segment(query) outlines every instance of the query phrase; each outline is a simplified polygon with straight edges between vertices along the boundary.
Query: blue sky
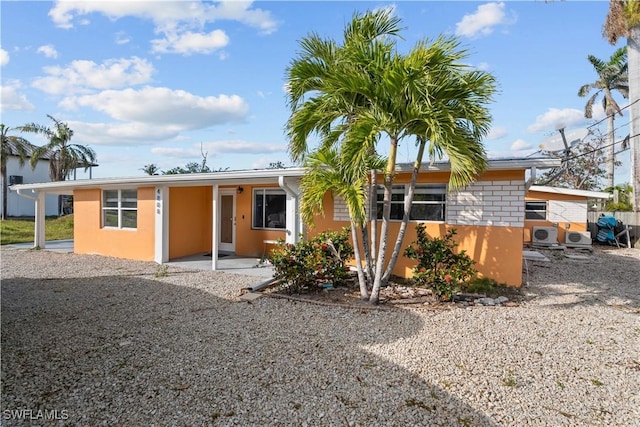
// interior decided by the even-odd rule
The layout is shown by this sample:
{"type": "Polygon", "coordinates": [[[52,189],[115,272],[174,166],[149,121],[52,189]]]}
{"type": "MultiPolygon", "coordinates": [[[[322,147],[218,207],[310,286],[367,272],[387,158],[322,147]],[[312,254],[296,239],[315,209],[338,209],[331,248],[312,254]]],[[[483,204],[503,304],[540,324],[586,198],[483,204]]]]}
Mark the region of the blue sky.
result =
{"type": "MultiPolygon", "coordinates": [[[[252,2],[121,1],[86,2],[1,1],[1,121],[10,128],[33,122],[50,125],[47,114],[68,123],[75,133],[72,142],[89,145],[97,152],[99,167],[94,169],[93,177],[140,176],[143,165],[154,163],[163,170],[201,159],[201,145],[207,154],[210,167],[236,169],[261,168],[278,161],[290,166],[284,127],[289,114],[285,96],[285,69],[296,54],[299,40],[311,32],[338,40],[355,12],[391,7],[406,28],[398,49],[406,50],[422,38],[432,39],[441,34],[456,35],[470,54],[468,64],[495,74],[500,90],[490,107],[493,118],[492,132],[484,142],[490,157],[524,157],[534,152],[545,138],[556,133],[555,126],[562,122],[568,129],[583,128],[604,117],[599,103],[593,121],[582,117],[586,100],[577,96],[578,87],[597,79],[587,55],[607,60],[618,46],[610,46],[600,34],[609,2],[543,2],[431,2],[300,1],[252,2]]],[[[616,182],[629,182],[628,151],[618,155],[624,164],[616,170],[616,182]]],[[[413,160],[413,141],[402,142],[398,161],[413,160]]],[[[628,114],[615,120],[619,139],[628,133],[628,114]]],[[[45,142],[35,135],[23,135],[36,145],[45,142]]],[[[619,96],[620,106],[628,104],[619,96]]],[[[604,122],[596,127],[606,131],[604,122]]]]}

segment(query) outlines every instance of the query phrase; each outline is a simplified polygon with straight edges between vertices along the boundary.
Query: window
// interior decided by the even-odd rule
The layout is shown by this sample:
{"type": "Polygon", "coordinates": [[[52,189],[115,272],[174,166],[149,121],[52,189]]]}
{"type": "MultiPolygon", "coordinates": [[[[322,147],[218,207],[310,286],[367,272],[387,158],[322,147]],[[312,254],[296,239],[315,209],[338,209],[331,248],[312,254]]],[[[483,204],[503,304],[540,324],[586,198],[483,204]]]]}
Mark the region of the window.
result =
{"type": "Polygon", "coordinates": [[[253,196],[254,203],[252,224],[253,228],[272,229],[284,229],[286,225],[286,196],[284,191],[279,189],[254,189],[253,196]]]}
{"type": "MultiPolygon", "coordinates": [[[[410,220],[415,221],[445,221],[446,185],[442,184],[425,184],[423,185],[416,185],[413,201],[410,212],[410,220]]],[[[391,206],[390,220],[402,220],[404,211],[404,204],[405,198],[408,192],[408,186],[402,185],[392,185],[391,206]]],[[[384,191],[384,187],[379,186],[377,196],[377,215],[380,220],[382,217],[384,191]]]]}
{"type": "Polygon", "coordinates": [[[544,201],[534,201],[530,202],[525,202],[525,219],[532,220],[546,220],[547,216],[547,203],[544,201]]]}
{"type": "Polygon", "coordinates": [[[137,189],[129,189],[125,190],[103,190],[103,206],[102,204],[103,216],[102,221],[103,227],[124,228],[137,228],[137,189]]]}

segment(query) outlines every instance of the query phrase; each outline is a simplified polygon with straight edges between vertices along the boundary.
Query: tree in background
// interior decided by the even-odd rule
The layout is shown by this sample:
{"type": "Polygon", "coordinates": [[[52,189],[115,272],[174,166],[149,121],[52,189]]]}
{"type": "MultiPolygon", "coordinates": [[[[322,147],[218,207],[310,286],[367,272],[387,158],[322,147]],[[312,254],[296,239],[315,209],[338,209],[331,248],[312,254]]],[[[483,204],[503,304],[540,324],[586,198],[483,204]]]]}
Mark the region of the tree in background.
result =
{"type": "MultiPolygon", "coordinates": [[[[56,119],[50,115],[46,116],[53,121],[54,126],[52,128],[34,123],[32,123],[16,128],[23,132],[39,134],[45,137],[48,141],[45,145],[35,148],[31,156],[30,163],[33,170],[41,158],[48,158],[49,162],[49,174],[52,181],[63,181],[69,178],[71,172],[78,168],[84,168],[85,172],[96,160],[96,154],[90,147],[78,144],[73,144],[70,142],[74,132],[70,129],[66,123],[56,119]]],[[[62,196],[58,196],[58,212],[60,216],[63,212],[62,196]]]]}
{"type": "MultiPolygon", "coordinates": [[[[560,168],[550,170],[541,175],[536,181],[536,185],[548,185],[557,187],[570,188],[584,190],[595,190],[602,187],[601,180],[607,176],[607,170],[603,167],[607,162],[607,156],[603,147],[607,144],[606,138],[599,132],[590,138],[584,140],[567,160],[564,156],[560,157],[565,161],[560,168]]],[[[557,152],[542,151],[542,154],[549,157],[558,157],[557,152]]],[[[615,163],[619,166],[620,162],[615,163]]]]}
{"type": "Polygon", "coordinates": [[[186,163],[184,167],[179,166],[162,172],[162,174],[183,174],[200,173],[219,172],[228,170],[229,168],[225,168],[211,169],[207,164],[208,152],[203,151],[203,147],[201,143],[201,153],[202,159],[200,163],[196,162],[190,162],[186,163]]]}
{"type": "Polygon", "coordinates": [[[631,198],[633,194],[631,186],[627,183],[625,184],[617,185],[613,187],[606,188],[605,191],[613,195],[613,197],[606,202],[605,206],[605,210],[610,212],[617,211],[632,211],[633,207],[631,202],[631,198]]]}
{"type": "Polygon", "coordinates": [[[2,179],[2,219],[5,219],[7,215],[7,192],[8,188],[7,177],[7,161],[12,156],[17,156],[21,168],[26,162],[26,160],[33,147],[26,139],[18,136],[8,135],[11,128],[0,123],[0,135],[1,139],[0,144],[0,172],[2,179]]]}
{"type": "Polygon", "coordinates": [[[153,163],[145,165],[142,169],[141,167],[140,170],[144,172],[146,174],[152,176],[157,175],[161,172],[157,165],[153,163]]]}
{"type": "Polygon", "coordinates": [[[614,184],[615,163],[615,145],[614,122],[616,113],[622,116],[621,108],[615,100],[612,93],[614,90],[619,92],[624,98],[628,98],[628,89],[629,85],[628,80],[626,47],[621,47],[614,52],[610,59],[606,62],[592,55],[588,55],[588,59],[596,71],[598,77],[596,81],[585,85],[581,86],[577,94],[581,97],[586,97],[592,90],[596,90],[589,98],[585,106],[585,118],[593,118],[593,105],[602,94],[602,104],[607,118],[606,177],[607,181],[606,186],[611,188],[614,184]]]}
{"type": "Polygon", "coordinates": [[[610,7],[603,28],[603,35],[611,44],[615,44],[621,38],[627,38],[627,46],[629,77],[630,137],[631,159],[631,185],[633,189],[633,206],[635,211],[640,211],[640,0],[610,0],[610,7]]]}
{"type": "Polygon", "coordinates": [[[396,41],[400,31],[400,22],[388,9],[356,15],[344,30],[343,44],[311,34],[300,41],[301,51],[287,69],[289,103],[292,113],[286,125],[289,138],[289,152],[294,162],[302,162],[313,152],[308,145],[308,137],[313,133],[320,137],[320,150],[336,147],[341,159],[343,169],[348,172],[351,165],[359,167],[375,152],[377,143],[384,137],[389,140],[388,156],[384,170],[384,190],[381,231],[377,249],[365,261],[374,266],[369,302],[378,304],[380,288],[389,278],[399,255],[409,217],[418,173],[426,150],[432,161],[447,156],[451,164],[450,188],[465,186],[486,168],[486,154],[481,141],[490,128],[491,116],[486,106],[496,89],[494,78],[490,74],[469,68],[465,63],[469,53],[459,49],[459,43],[455,38],[440,37],[433,41],[421,40],[405,56],[397,52],[396,41]],[[387,243],[391,209],[391,192],[396,172],[397,145],[405,138],[413,139],[418,148],[404,208],[404,215],[391,257],[387,257],[387,243]]]}

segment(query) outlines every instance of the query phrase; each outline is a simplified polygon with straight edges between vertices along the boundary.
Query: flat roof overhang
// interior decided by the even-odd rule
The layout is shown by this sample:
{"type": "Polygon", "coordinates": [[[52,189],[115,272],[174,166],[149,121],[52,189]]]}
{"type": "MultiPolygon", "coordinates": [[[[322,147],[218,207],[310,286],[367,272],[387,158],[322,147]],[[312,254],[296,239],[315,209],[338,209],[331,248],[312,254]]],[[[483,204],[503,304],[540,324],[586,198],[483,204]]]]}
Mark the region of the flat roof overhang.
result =
{"type": "MultiPolygon", "coordinates": [[[[306,169],[302,167],[274,169],[259,169],[188,174],[178,174],[132,177],[86,179],[71,181],[20,184],[8,187],[12,190],[28,191],[49,194],[61,194],[72,195],[74,190],[79,189],[99,188],[103,189],[133,187],[168,186],[173,187],[188,186],[227,185],[242,185],[272,183],[277,184],[281,178],[299,178],[306,174],[306,169]]],[[[555,168],[561,166],[561,160],[553,158],[526,158],[524,159],[493,159],[488,161],[488,170],[514,170],[535,168],[542,169],[555,168]]],[[[449,162],[437,162],[433,163],[422,163],[421,172],[449,172],[451,168],[449,162]]],[[[397,164],[397,172],[410,172],[413,167],[413,163],[397,164]]]]}

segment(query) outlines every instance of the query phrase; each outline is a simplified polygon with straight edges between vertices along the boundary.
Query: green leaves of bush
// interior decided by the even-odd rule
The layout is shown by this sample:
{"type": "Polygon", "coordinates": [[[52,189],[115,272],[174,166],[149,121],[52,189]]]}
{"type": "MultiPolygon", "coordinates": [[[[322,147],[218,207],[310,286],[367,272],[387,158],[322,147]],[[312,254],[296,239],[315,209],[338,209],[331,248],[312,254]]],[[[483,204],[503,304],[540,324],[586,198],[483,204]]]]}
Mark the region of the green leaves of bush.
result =
{"type": "Polygon", "coordinates": [[[456,233],[456,229],[451,229],[441,238],[431,238],[427,236],[424,224],[418,224],[416,228],[417,238],[410,246],[405,249],[404,256],[419,261],[414,269],[412,281],[417,285],[431,288],[436,296],[442,300],[450,300],[456,292],[464,290],[471,278],[477,273],[473,267],[474,262],[464,251],[454,252],[458,244],[453,238],[456,233]]]}
{"type": "Polygon", "coordinates": [[[322,284],[329,283],[336,285],[344,282],[348,276],[348,268],[346,264],[354,255],[352,246],[349,240],[349,229],[345,228],[340,231],[331,231],[323,232],[311,239],[293,244],[288,244],[283,241],[279,241],[277,247],[270,252],[269,259],[274,267],[274,277],[282,282],[283,286],[291,293],[297,293],[305,289],[314,291],[320,289],[322,284]]]}

